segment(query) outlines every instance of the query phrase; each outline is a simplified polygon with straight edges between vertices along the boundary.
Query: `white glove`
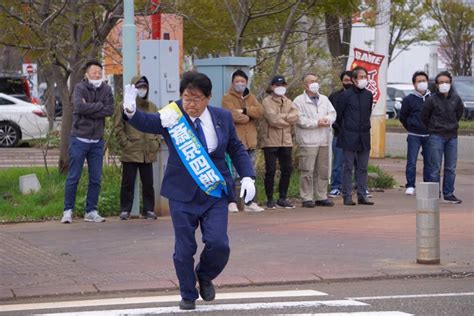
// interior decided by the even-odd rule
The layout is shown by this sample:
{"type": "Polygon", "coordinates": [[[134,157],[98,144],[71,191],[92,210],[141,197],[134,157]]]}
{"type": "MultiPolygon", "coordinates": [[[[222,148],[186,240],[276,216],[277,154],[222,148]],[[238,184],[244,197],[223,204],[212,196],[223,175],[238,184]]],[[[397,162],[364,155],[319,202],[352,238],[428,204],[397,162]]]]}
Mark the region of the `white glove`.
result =
{"type": "Polygon", "coordinates": [[[241,185],[240,198],[244,198],[244,202],[247,203],[253,200],[254,197],[256,192],[255,186],[255,182],[252,178],[248,177],[243,177],[241,181],[241,185]]]}
{"type": "Polygon", "coordinates": [[[134,85],[129,85],[129,84],[125,86],[124,91],[124,95],[123,106],[124,112],[130,119],[135,114],[136,110],[136,99],[138,90],[136,89],[134,85]]]}

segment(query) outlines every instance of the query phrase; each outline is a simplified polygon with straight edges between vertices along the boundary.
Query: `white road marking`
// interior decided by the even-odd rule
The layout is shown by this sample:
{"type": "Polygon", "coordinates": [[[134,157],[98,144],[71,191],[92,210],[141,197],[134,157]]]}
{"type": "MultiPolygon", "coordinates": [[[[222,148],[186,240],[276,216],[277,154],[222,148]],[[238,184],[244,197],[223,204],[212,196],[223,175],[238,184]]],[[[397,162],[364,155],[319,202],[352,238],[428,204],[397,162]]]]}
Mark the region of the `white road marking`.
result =
{"type": "Polygon", "coordinates": [[[92,316],[100,314],[101,316],[124,315],[164,314],[171,313],[186,313],[191,312],[193,313],[223,311],[221,312],[232,311],[256,310],[273,309],[298,308],[318,307],[322,306],[335,307],[362,306],[368,306],[368,304],[352,300],[329,300],[325,301],[310,301],[288,302],[255,303],[239,304],[228,304],[206,305],[197,305],[195,310],[189,311],[180,310],[179,307],[146,308],[103,311],[89,311],[83,312],[63,313],[37,314],[35,315],[50,316],[57,315],[66,316],[92,316]]]}
{"type": "MultiPolygon", "coordinates": [[[[52,309],[64,308],[87,307],[101,306],[122,305],[136,304],[157,303],[179,302],[181,299],[181,295],[169,295],[167,296],[126,297],[122,298],[71,301],[40,303],[0,305],[0,312],[22,311],[29,310],[52,309]]],[[[269,298],[292,297],[326,296],[328,294],[313,290],[296,290],[292,291],[278,291],[254,292],[216,293],[216,300],[229,300],[255,298],[269,298]]]]}
{"type": "MultiPolygon", "coordinates": [[[[396,311],[374,311],[370,312],[353,312],[331,313],[322,313],[300,314],[291,314],[291,316],[412,316],[415,314],[410,314],[402,312],[396,311]]],[[[285,315],[289,315],[287,314],[282,314],[281,316],[285,315]]]]}
{"type": "Polygon", "coordinates": [[[347,299],[358,300],[377,300],[394,299],[415,298],[419,298],[440,297],[463,296],[473,296],[474,292],[463,292],[459,293],[447,293],[425,294],[403,295],[380,296],[358,297],[353,297],[347,299]]]}

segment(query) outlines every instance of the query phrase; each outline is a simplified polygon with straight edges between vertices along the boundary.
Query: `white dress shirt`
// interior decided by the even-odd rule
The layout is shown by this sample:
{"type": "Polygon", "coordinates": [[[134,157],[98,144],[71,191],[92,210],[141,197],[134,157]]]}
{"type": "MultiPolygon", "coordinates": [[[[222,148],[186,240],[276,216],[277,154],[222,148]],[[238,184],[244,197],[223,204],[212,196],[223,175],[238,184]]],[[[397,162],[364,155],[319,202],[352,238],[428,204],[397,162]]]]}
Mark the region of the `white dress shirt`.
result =
{"type": "MultiPolygon", "coordinates": [[[[218,143],[217,135],[215,129],[212,119],[211,115],[207,107],[206,108],[199,118],[200,118],[202,127],[206,141],[208,149],[209,154],[210,153],[216,150],[218,143]]],[[[194,125],[194,121],[198,118],[194,117],[193,117],[189,116],[194,125]]]]}

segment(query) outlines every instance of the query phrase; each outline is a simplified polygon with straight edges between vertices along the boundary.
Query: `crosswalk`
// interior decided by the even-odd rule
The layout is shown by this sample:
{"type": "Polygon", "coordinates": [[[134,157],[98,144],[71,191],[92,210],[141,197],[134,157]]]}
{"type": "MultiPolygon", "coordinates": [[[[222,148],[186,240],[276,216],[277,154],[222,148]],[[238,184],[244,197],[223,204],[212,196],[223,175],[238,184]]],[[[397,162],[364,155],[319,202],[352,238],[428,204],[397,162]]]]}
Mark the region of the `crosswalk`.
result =
{"type": "MultiPolygon", "coordinates": [[[[238,312],[254,315],[259,315],[263,313],[279,314],[306,315],[326,315],[337,316],[341,315],[360,316],[404,316],[412,315],[401,311],[367,311],[371,304],[351,298],[335,298],[326,293],[313,290],[293,290],[287,291],[236,292],[218,293],[215,300],[211,303],[203,303],[199,300],[196,309],[191,313],[200,314],[211,313],[215,315],[232,315],[238,312]],[[302,311],[311,311],[311,314],[297,313],[302,311]],[[351,312],[346,311],[351,308],[351,312]]],[[[176,306],[180,299],[179,295],[168,295],[166,296],[155,296],[133,297],[98,299],[70,301],[0,305],[0,313],[25,312],[30,315],[80,316],[139,315],[159,315],[168,314],[187,313],[191,311],[182,311],[176,306]]]]}

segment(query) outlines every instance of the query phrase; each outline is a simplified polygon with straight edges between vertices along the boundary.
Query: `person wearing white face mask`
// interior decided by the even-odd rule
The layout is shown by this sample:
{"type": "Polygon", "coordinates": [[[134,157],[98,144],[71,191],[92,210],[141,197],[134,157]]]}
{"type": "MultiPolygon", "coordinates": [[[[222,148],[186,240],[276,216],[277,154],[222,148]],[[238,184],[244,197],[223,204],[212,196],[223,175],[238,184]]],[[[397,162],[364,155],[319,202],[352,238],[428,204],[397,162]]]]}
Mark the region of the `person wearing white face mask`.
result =
{"type": "Polygon", "coordinates": [[[403,99],[400,114],[400,121],[408,132],[407,139],[406,188],[405,194],[411,195],[415,194],[416,173],[416,166],[418,154],[422,147],[423,165],[423,181],[428,181],[429,174],[428,149],[428,141],[429,133],[425,125],[421,119],[421,111],[424,103],[430,95],[428,88],[428,75],[422,71],[416,71],[412,77],[412,82],[414,87],[414,91],[403,99]]]}
{"type": "MultiPolygon", "coordinates": [[[[255,170],[256,166],[257,133],[257,129],[256,125],[263,115],[263,107],[254,94],[251,93],[248,87],[248,76],[244,71],[239,69],[232,74],[232,84],[227,92],[222,99],[222,107],[230,110],[236,129],[237,135],[239,139],[245,147],[255,170]]],[[[251,212],[260,212],[265,210],[258,205],[256,201],[251,201],[244,205],[244,211],[251,212]]],[[[236,202],[231,202],[228,209],[230,213],[238,212],[238,208],[236,202]]],[[[240,178],[237,171],[232,165],[234,179],[240,178]]]]}
{"type": "Polygon", "coordinates": [[[263,114],[265,118],[262,131],[263,137],[263,148],[265,160],[265,189],[267,198],[266,209],[272,209],[278,207],[291,209],[295,206],[287,199],[287,195],[292,169],[292,142],[291,127],[298,121],[298,111],[292,101],[285,96],[287,84],[283,76],[278,75],[271,79],[271,85],[268,91],[271,94],[265,98],[262,103],[264,110],[263,114]],[[275,202],[273,198],[274,179],[276,170],[276,163],[278,159],[281,173],[279,185],[279,199],[275,202]]]}
{"type": "Polygon", "coordinates": [[[354,160],[357,159],[357,165],[356,169],[357,179],[357,190],[358,204],[367,205],[375,204],[367,199],[368,163],[370,150],[370,133],[371,125],[370,120],[373,104],[373,94],[366,88],[368,81],[368,74],[366,69],[362,67],[357,67],[352,70],[351,79],[354,85],[350,88],[344,91],[338,100],[336,125],[340,127],[340,132],[337,142],[337,146],[343,149],[344,162],[343,173],[343,200],[344,205],[355,205],[352,199],[352,171],[354,167],[354,160]]]}
{"type": "Polygon", "coordinates": [[[99,197],[103,161],[104,143],[103,137],[105,124],[105,118],[111,116],[114,112],[114,100],[111,87],[102,81],[102,66],[100,62],[93,60],[86,63],[85,68],[85,78],[75,86],[72,99],[74,107],[69,150],[69,165],[68,174],[65,186],[65,195],[63,216],[61,222],[66,224],[72,222],[73,210],[74,212],[77,187],[80,180],[84,161],[87,159],[88,170],[89,174],[89,181],[86,205],[84,219],[87,222],[105,222],[104,218],[100,216],[97,210],[97,206],[99,197]]]}
{"type": "Polygon", "coordinates": [[[455,188],[454,187],[456,174],[458,133],[459,123],[464,111],[464,106],[463,102],[459,96],[451,87],[452,81],[452,77],[449,72],[445,71],[438,74],[435,79],[438,91],[431,96],[424,104],[421,114],[421,119],[426,126],[430,135],[428,140],[429,156],[429,182],[436,182],[440,183],[440,177],[441,165],[444,159],[444,166],[442,192],[444,198],[444,202],[449,203],[458,204],[463,202],[454,195],[455,188]]]}
{"type": "Polygon", "coordinates": [[[299,153],[300,185],[299,189],[303,207],[311,208],[317,206],[323,206],[330,207],[335,204],[327,199],[327,193],[329,170],[329,146],[331,126],[336,120],[336,112],[333,106],[327,97],[319,93],[319,77],[313,74],[307,74],[302,78],[304,90],[304,93],[295,98],[294,103],[298,110],[299,114],[299,118],[295,127],[296,137],[296,141],[299,146],[299,153]]]}
{"type": "MultiPolygon", "coordinates": [[[[136,174],[139,170],[142,192],[143,208],[141,212],[143,219],[156,219],[157,217],[154,211],[155,205],[155,199],[153,177],[153,162],[157,160],[157,155],[160,145],[160,141],[157,135],[140,132],[122,119],[122,108],[117,106],[115,114],[115,121],[114,130],[121,149],[122,176],[120,198],[120,220],[126,220],[129,218],[133,203],[136,174]]],[[[137,90],[136,107],[144,112],[151,113],[156,113],[157,109],[156,105],[148,99],[149,92],[149,84],[148,79],[144,76],[137,75],[132,78],[131,84],[134,84],[137,90]]]]}

